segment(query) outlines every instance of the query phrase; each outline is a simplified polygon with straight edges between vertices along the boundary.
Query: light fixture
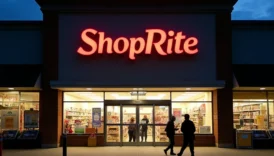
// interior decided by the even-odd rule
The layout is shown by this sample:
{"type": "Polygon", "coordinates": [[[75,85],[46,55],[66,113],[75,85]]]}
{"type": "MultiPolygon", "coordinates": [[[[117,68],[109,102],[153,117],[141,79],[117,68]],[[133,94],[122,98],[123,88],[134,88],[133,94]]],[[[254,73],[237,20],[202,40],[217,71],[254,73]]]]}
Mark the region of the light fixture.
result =
{"type": "Polygon", "coordinates": [[[130,92],[131,96],[137,96],[137,95],[141,96],[145,96],[146,94],[146,92],[144,91],[133,91],[135,92],[130,92]]]}
{"type": "Polygon", "coordinates": [[[86,88],[86,90],[93,90],[90,88],[86,88]]]}
{"type": "Polygon", "coordinates": [[[186,88],[186,90],[191,90],[191,88],[186,88]]]}
{"type": "Polygon", "coordinates": [[[260,90],[265,90],[265,88],[260,88],[260,90]]]}
{"type": "Polygon", "coordinates": [[[14,90],[14,88],[7,88],[10,90],[14,90]]]}

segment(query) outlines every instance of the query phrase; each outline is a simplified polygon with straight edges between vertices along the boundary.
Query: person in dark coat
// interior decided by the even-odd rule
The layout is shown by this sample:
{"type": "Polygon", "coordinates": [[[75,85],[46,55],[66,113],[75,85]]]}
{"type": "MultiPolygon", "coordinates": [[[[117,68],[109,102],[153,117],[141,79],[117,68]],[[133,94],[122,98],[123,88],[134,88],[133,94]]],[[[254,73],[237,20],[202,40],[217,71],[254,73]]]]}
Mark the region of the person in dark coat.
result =
{"type": "Polygon", "coordinates": [[[194,156],[194,144],[195,136],[194,134],[196,130],[194,123],[188,118],[190,118],[189,114],[185,114],[184,117],[185,117],[185,121],[181,124],[181,130],[184,136],[183,145],[181,148],[180,152],[176,155],[181,156],[182,156],[183,153],[187,146],[189,145],[190,151],[191,152],[191,156],[194,156]]]}
{"type": "Polygon", "coordinates": [[[167,123],[165,131],[166,131],[166,134],[169,139],[170,144],[169,145],[165,150],[164,148],[164,152],[167,156],[167,152],[170,148],[170,155],[177,155],[174,152],[173,148],[174,146],[174,142],[175,144],[174,139],[175,131],[179,130],[177,129],[179,128],[175,128],[174,123],[175,119],[176,120],[175,116],[172,116],[169,122],[167,123]]]}
{"type": "Polygon", "coordinates": [[[136,136],[136,128],[135,119],[132,117],[130,120],[130,124],[129,122],[130,126],[129,124],[128,129],[129,141],[130,143],[133,139],[133,142],[135,142],[136,136]]]}
{"type": "Polygon", "coordinates": [[[145,116],[144,114],[144,117],[141,121],[141,142],[143,142],[143,138],[145,138],[145,142],[147,142],[147,137],[148,125],[149,121],[146,114],[145,116]]]}

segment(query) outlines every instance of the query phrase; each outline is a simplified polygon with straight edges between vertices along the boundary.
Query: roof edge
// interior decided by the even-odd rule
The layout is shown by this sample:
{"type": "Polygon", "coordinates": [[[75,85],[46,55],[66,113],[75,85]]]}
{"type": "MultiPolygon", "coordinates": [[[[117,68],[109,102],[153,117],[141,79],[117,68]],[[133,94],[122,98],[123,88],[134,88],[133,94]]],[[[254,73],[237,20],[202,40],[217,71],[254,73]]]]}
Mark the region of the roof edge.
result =
{"type": "Polygon", "coordinates": [[[148,6],[167,5],[177,5],[175,6],[182,5],[188,5],[199,4],[197,5],[204,4],[214,4],[219,5],[221,4],[233,6],[237,3],[238,0],[191,0],[175,0],[171,1],[157,0],[130,0],[132,1],[124,0],[117,0],[113,1],[105,0],[80,0],[82,1],[76,0],[35,0],[40,6],[47,5],[94,5],[109,6],[113,7],[118,6],[126,6],[130,5],[134,6],[139,5],[148,6]]]}
{"type": "Polygon", "coordinates": [[[0,29],[24,29],[28,28],[35,29],[35,28],[40,29],[42,26],[43,21],[25,21],[9,20],[11,21],[7,20],[3,21],[0,20],[0,29]]]}
{"type": "Polygon", "coordinates": [[[274,20],[232,20],[232,27],[235,29],[248,29],[246,30],[251,29],[274,29],[274,20]]]}

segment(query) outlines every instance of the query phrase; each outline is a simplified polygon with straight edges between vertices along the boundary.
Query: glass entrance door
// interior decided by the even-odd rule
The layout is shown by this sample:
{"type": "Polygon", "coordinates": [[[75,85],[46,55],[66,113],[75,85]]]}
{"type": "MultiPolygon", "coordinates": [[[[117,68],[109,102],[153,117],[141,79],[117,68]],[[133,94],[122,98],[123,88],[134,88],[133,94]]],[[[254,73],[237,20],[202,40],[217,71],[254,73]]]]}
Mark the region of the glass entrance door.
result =
{"type": "Polygon", "coordinates": [[[164,130],[167,123],[171,114],[170,107],[170,103],[166,102],[146,101],[142,103],[137,104],[131,101],[107,101],[105,105],[106,116],[105,118],[106,122],[105,123],[106,141],[106,145],[138,146],[161,145],[166,145],[168,142],[168,138],[167,138],[164,130]]]}
{"type": "Polygon", "coordinates": [[[137,107],[135,106],[129,106],[123,105],[122,108],[122,121],[123,119],[122,126],[122,139],[123,145],[136,145],[138,141],[138,127],[137,122],[138,124],[137,107]]]}
{"type": "Polygon", "coordinates": [[[138,105],[123,105],[122,108],[122,117],[123,121],[122,126],[122,139],[123,145],[153,145],[154,140],[155,142],[154,135],[154,128],[153,126],[154,122],[153,109],[153,105],[148,106],[138,105]]]}

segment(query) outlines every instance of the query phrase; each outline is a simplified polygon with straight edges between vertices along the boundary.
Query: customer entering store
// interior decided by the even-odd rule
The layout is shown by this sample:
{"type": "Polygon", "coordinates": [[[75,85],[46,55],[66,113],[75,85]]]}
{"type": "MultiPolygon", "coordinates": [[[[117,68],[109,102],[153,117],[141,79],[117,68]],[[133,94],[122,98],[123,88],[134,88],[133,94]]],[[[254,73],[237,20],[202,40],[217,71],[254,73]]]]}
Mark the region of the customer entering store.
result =
{"type": "Polygon", "coordinates": [[[130,142],[132,141],[135,142],[136,136],[136,126],[134,122],[135,122],[135,119],[132,117],[130,120],[130,121],[129,125],[130,124],[128,127],[129,143],[130,142]]]}
{"type": "Polygon", "coordinates": [[[141,131],[140,129],[141,133],[141,141],[142,143],[144,138],[145,138],[145,142],[147,142],[147,137],[148,125],[146,125],[150,122],[149,121],[147,117],[147,115],[144,115],[143,119],[141,121],[141,131]]]}
{"type": "Polygon", "coordinates": [[[170,120],[167,124],[165,131],[166,131],[166,134],[169,139],[170,144],[169,145],[164,151],[164,152],[167,156],[167,152],[170,148],[170,155],[176,155],[173,150],[174,144],[175,144],[174,139],[175,131],[179,130],[177,129],[179,128],[175,127],[174,122],[176,120],[175,116],[172,116],[170,120]]]}
{"type": "Polygon", "coordinates": [[[185,117],[185,121],[183,122],[181,126],[181,130],[184,136],[183,142],[183,146],[181,148],[180,153],[179,151],[178,156],[182,156],[183,153],[187,146],[189,145],[190,150],[191,154],[191,156],[194,156],[194,144],[195,136],[194,134],[196,130],[194,123],[190,120],[190,118],[189,114],[185,114],[184,117],[185,117]]]}

